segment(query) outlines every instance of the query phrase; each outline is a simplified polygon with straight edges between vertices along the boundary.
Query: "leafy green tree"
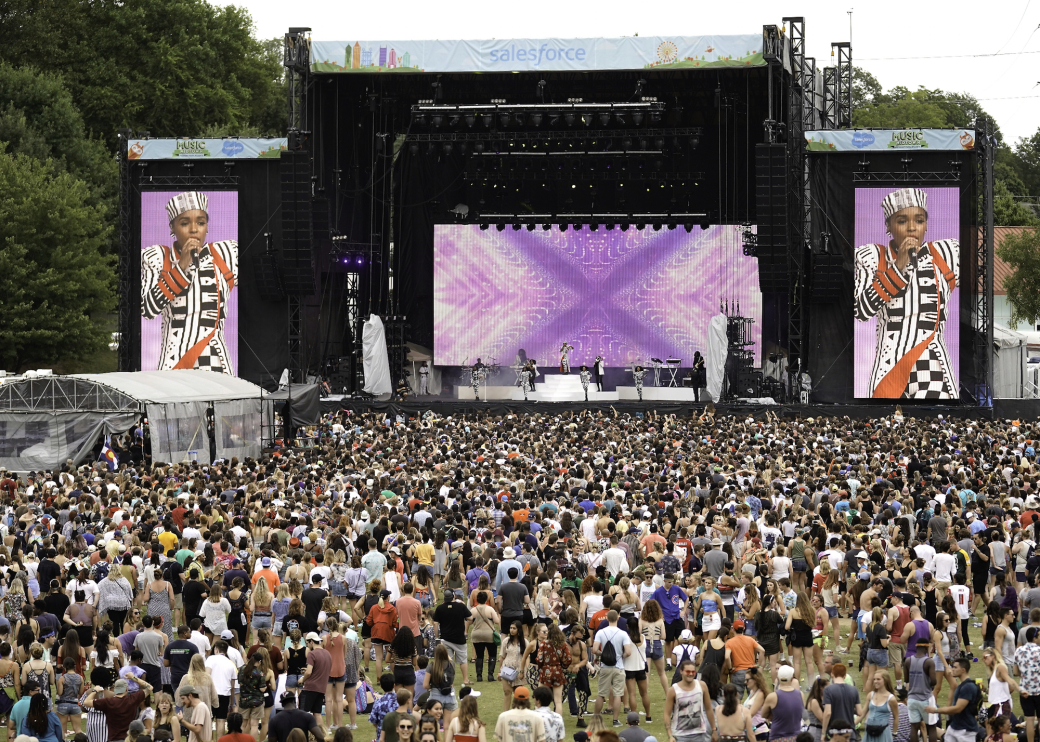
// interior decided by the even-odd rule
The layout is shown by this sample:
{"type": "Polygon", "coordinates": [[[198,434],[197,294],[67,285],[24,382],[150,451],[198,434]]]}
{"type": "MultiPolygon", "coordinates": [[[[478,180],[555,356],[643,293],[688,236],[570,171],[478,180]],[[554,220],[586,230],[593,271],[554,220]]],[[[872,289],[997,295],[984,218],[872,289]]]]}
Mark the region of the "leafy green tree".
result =
{"type": "Polygon", "coordinates": [[[1005,236],[996,250],[997,255],[1013,269],[1013,273],[1004,279],[1003,285],[1012,308],[1011,327],[1015,329],[1020,321],[1035,325],[1040,319],[1040,240],[1040,230],[1033,229],[1005,236]]]}
{"type": "Polygon", "coordinates": [[[1003,226],[1040,226],[1040,222],[1031,210],[1024,205],[1021,201],[1015,198],[1015,194],[1009,187],[1007,182],[1003,180],[994,180],[994,220],[996,225],[1003,226]]]}
{"type": "Polygon", "coordinates": [[[32,68],[16,68],[0,62],[0,142],[4,142],[9,153],[26,155],[53,164],[55,171],[66,171],[90,187],[89,204],[103,204],[109,216],[116,214],[118,173],[116,162],[101,138],[87,136],[83,121],[70,93],[59,76],[39,72],[32,68]]]}
{"type": "Polygon", "coordinates": [[[62,75],[89,130],[114,146],[118,129],[125,127],[148,131],[154,136],[195,136],[208,126],[255,127],[268,136],[284,132],[284,97],[280,95],[282,72],[278,43],[254,39],[252,21],[246,11],[232,5],[216,7],[203,0],[6,0],[0,4],[0,57],[16,66],[32,66],[62,75]]]}
{"type": "Polygon", "coordinates": [[[1030,137],[1019,139],[1014,149],[1015,157],[1013,161],[1013,167],[1021,180],[1025,189],[1022,194],[1040,198],[1040,129],[1030,137]]]}
{"type": "Polygon", "coordinates": [[[84,357],[107,346],[107,333],[99,318],[114,308],[115,259],[101,253],[112,231],[104,205],[91,203],[90,187],[67,172],[58,172],[53,164],[21,154],[0,153],[0,231],[0,351],[0,355],[7,369],[22,369],[53,363],[67,357],[84,357]]]}

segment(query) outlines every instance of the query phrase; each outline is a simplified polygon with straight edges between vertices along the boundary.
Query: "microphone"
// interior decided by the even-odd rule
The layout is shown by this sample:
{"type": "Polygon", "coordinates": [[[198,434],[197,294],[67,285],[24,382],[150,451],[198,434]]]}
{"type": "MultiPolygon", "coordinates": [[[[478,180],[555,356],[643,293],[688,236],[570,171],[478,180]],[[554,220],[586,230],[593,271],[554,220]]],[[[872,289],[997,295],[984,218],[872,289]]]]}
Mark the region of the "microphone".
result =
{"type": "Polygon", "coordinates": [[[192,261],[197,272],[200,268],[200,255],[199,257],[200,249],[196,249],[192,251],[192,261]]]}

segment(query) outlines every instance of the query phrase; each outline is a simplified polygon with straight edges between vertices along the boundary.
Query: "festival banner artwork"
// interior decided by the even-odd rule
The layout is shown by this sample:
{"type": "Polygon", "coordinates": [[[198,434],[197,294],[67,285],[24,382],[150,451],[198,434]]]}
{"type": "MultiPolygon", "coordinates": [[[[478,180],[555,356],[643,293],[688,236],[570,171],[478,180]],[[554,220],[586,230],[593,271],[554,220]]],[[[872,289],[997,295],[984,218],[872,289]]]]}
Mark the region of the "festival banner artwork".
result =
{"type": "Polygon", "coordinates": [[[965,151],[974,149],[975,141],[975,131],[964,129],[899,129],[895,130],[839,130],[807,131],[805,135],[808,149],[814,152],[829,152],[884,151],[916,149],[965,151]]]}

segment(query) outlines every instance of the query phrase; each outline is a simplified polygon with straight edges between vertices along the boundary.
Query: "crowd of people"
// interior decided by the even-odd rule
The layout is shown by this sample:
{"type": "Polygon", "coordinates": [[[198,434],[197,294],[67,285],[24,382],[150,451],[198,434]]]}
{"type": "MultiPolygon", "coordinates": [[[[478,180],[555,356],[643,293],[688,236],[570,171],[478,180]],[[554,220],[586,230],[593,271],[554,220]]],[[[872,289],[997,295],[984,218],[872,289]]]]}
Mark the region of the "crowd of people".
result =
{"type": "Polygon", "coordinates": [[[406,416],[341,411],[323,419],[308,450],[274,449],[259,460],[167,463],[136,459],[109,471],[102,463],[19,475],[2,472],[0,710],[9,732],[48,742],[178,742],[306,741],[307,736],[337,742],[487,742],[560,742],[570,731],[578,742],[645,742],[654,716],[661,715],[670,742],[916,742],[921,735],[964,742],[989,734],[990,742],[1033,741],[1040,682],[1040,505],[1033,422],[888,417],[871,420],[808,418],[627,415],[610,410],[578,414],[406,416]],[[477,699],[501,693],[501,713],[488,731],[477,699]],[[981,683],[969,677],[980,658],[986,669],[981,683]],[[649,698],[659,683],[664,707],[649,698]]]}

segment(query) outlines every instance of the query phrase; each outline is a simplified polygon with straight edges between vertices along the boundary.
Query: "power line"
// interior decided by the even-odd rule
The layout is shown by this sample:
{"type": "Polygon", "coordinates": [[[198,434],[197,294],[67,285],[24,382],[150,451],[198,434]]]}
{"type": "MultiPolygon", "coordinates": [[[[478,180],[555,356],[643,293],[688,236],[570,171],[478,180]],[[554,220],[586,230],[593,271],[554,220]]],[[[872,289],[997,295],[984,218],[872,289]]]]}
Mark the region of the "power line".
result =
{"type": "Polygon", "coordinates": [[[908,60],[945,59],[968,58],[984,58],[1030,54],[1040,54],[1040,50],[1032,50],[1028,51],[987,53],[979,54],[943,55],[928,55],[899,57],[859,58],[859,61],[885,61],[908,60]]]}
{"type": "Polygon", "coordinates": [[[1025,17],[1031,3],[1031,0],[1027,0],[1025,7],[1019,21],[1011,35],[1003,45],[998,49],[998,53],[1002,51],[1005,46],[1011,41],[1014,36],[1018,31],[1025,17]]]}

